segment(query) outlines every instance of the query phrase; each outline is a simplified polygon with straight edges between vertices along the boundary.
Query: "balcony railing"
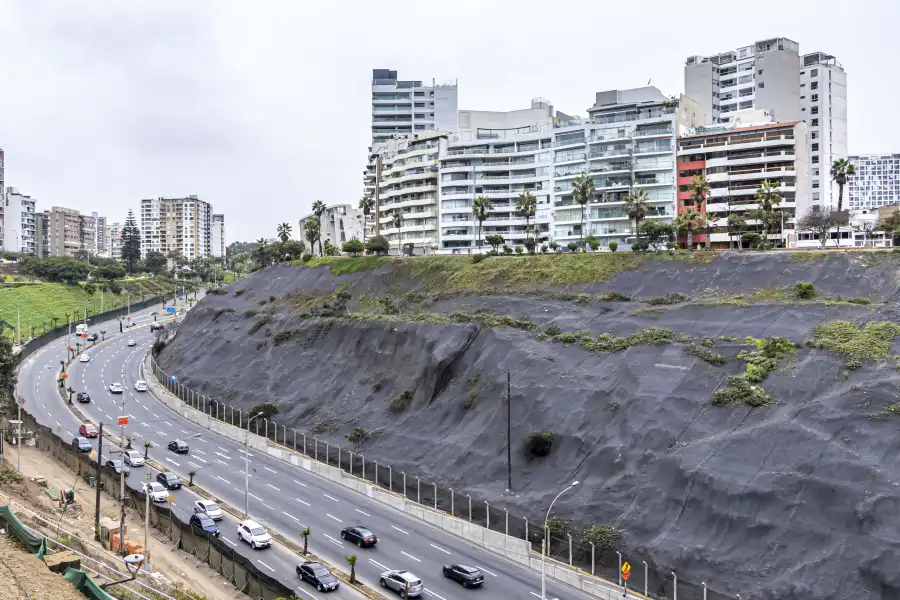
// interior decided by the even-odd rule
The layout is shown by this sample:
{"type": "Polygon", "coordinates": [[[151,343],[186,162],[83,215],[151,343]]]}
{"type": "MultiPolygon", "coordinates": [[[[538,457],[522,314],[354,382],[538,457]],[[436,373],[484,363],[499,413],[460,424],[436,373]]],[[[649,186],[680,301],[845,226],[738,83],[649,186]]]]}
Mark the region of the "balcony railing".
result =
{"type": "Polygon", "coordinates": [[[652,129],[636,130],[634,136],[635,138],[655,136],[658,135],[670,135],[674,133],[673,129],[669,128],[658,128],[656,129],[652,129]]]}

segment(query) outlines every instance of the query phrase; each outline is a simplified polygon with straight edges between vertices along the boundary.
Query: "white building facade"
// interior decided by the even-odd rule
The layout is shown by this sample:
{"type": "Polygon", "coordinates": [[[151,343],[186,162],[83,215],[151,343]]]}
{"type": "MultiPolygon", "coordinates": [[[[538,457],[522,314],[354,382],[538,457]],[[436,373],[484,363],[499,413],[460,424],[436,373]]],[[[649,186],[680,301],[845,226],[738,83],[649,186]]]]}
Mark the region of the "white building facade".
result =
{"type": "Polygon", "coordinates": [[[880,207],[900,204],[900,154],[868,154],[850,156],[849,161],[855,166],[855,174],[849,178],[845,190],[845,206],[854,212],[875,210],[880,207]]]}
{"type": "Polygon", "coordinates": [[[226,248],[225,223],[224,214],[212,214],[211,237],[211,251],[210,255],[214,258],[220,258],[224,259],[226,255],[226,248]]]}
{"type": "Polygon", "coordinates": [[[388,69],[374,69],[371,82],[372,98],[372,150],[390,139],[416,133],[431,131],[455,132],[458,128],[457,83],[437,84],[433,79],[430,85],[416,80],[400,80],[396,71],[388,69]]]}
{"type": "Polygon", "coordinates": [[[106,245],[108,253],[108,257],[118,260],[122,260],[122,254],[123,240],[122,236],[123,224],[119,222],[112,222],[106,226],[105,230],[106,236],[106,245]]]}
{"type": "MultiPolygon", "coordinates": [[[[363,234],[363,214],[358,208],[350,204],[336,204],[326,206],[326,210],[320,221],[320,236],[323,247],[327,240],[340,251],[344,243],[352,239],[362,240],[363,234]]],[[[306,223],[315,216],[309,213],[299,220],[300,228],[296,236],[305,243],[309,243],[306,237],[306,223]]],[[[314,254],[318,254],[318,241],[314,247],[307,250],[314,254]]]]}
{"type": "Polygon", "coordinates": [[[150,252],[159,252],[166,255],[175,251],[188,260],[210,256],[212,251],[212,206],[207,202],[200,200],[195,194],[182,198],[167,198],[145,199],[141,200],[141,247],[142,259],[150,252]]]}
{"type": "Polygon", "coordinates": [[[14,187],[7,187],[3,201],[3,212],[4,250],[28,254],[37,254],[36,210],[36,201],[29,196],[22,194],[14,187]]]}

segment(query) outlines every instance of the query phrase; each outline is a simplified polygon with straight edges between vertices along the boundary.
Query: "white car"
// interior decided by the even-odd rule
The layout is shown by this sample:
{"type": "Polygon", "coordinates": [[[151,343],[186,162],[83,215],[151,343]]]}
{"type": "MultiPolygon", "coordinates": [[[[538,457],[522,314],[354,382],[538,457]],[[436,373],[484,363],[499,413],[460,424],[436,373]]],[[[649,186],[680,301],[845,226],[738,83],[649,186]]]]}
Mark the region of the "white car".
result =
{"type": "Polygon", "coordinates": [[[121,383],[111,383],[109,386],[109,392],[114,394],[116,393],[120,394],[123,393],[123,387],[121,383]]]}
{"type": "Polygon", "coordinates": [[[252,549],[267,547],[271,545],[272,539],[264,527],[251,520],[245,520],[239,523],[237,532],[240,539],[250,544],[252,549]]]}
{"type": "Polygon", "coordinates": [[[145,460],[143,456],[138,452],[133,450],[124,452],[124,461],[126,465],[135,466],[142,466],[145,464],[145,460]]]}
{"type": "Polygon", "coordinates": [[[137,380],[134,385],[135,390],[143,392],[147,391],[147,385],[145,381],[143,380],[137,380]]]}
{"type": "Polygon", "coordinates": [[[141,484],[145,493],[149,493],[150,497],[153,502],[166,502],[169,497],[169,492],[162,484],[155,482],[141,484]]]}
{"type": "Polygon", "coordinates": [[[86,363],[90,362],[91,359],[89,355],[85,354],[82,354],[79,359],[79,362],[86,363]]]}
{"type": "Polygon", "coordinates": [[[221,508],[218,506],[216,502],[209,500],[199,500],[194,503],[194,511],[208,515],[211,518],[216,521],[220,520],[224,518],[224,514],[221,508]]]}
{"type": "Polygon", "coordinates": [[[127,346],[132,347],[136,346],[136,341],[133,339],[129,339],[127,343],[127,346]]]}

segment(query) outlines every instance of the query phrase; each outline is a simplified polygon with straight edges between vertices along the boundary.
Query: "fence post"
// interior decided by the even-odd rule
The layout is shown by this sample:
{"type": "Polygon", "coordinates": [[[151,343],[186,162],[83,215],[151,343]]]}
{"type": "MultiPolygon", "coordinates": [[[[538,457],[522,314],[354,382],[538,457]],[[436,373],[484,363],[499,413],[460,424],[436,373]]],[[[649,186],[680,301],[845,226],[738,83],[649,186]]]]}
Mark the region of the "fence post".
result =
{"type": "Polygon", "coordinates": [[[315,448],[314,453],[315,451],[315,460],[319,461],[318,460],[318,439],[316,438],[314,438],[315,444],[315,448]]]}
{"type": "Polygon", "coordinates": [[[365,480],[365,470],[366,460],[364,456],[365,455],[360,454],[360,456],[362,463],[362,479],[365,480]]]}
{"type": "Polygon", "coordinates": [[[449,489],[451,496],[451,509],[450,514],[455,517],[454,502],[454,492],[452,488],[449,488],[449,489]]]}
{"type": "Polygon", "coordinates": [[[306,437],[305,433],[302,434],[303,440],[303,452],[304,456],[308,456],[307,452],[306,437]]]}
{"type": "Polygon", "coordinates": [[[286,445],[286,425],[283,425],[283,434],[282,443],[285,447],[286,445]]]}
{"type": "Polygon", "coordinates": [[[490,511],[489,504],[486,500],[485,502],[486,506],[486,528],[490,530],[490,511]]]}
{"type": "MultiPolygon", "coordinates": [[[[591,575],[595,575],[595,545],[593,542],[589,542],[589,543],[591,547],[591,575]]],[[[621,573],[621,568],[620,571],[621,573]]]]}
{"type": "Polygon", "coordinates": [[[528,519],[526,518],[524,518],[525,526],[525,534],[524,538],[526,542],[527,541],[529,540],[528,531],[528,519]]]}
{"type": "Polygon", "coordinates": [[[389,472],[389,489],[392,493],[393,492],[392,485],[392,468],[389,464],[388,466],[389,472]]]}
{"type": "Polygon", "coordinates": [[[618,557],[618,565],[619,571],[618,580],[618,584],[621,588],[622,584],[622,555],[620,551],[616,551],[616,553],[618,557]]]}
{"type": "Polygon", "coordinates": [[[342,468],[341,465],[342,452],[340,447],[336,446],[338,450],[338,457],[337,466],[340,470],[342,468]]]}
{"type": "Polygon", "coordinates": [[[328,465],[329,463],[330,448],[330,444],[326,441],[326,447],[325,464],[328,465]]]}
{"type": "Polygon", "coordinates": [[[436,511],[438,507],[437,496],[437,486],[436,481],[433,485],[434,496],[433,501],[433,507],[436,511]]]}
{"type": "Polygon", "coordinates": [[[569,566],[572,566],[573,561],[572,542],[572,536],[571,534],[567,534],[568,538],[569,550],[569,566]]]}
{"type": "Polygon", "coordinates": [[[377,461],[374,461],[375,467],[374,483],[377,485],[378,483],[378,465],[377,461]]]}
{"type": "Polygon", "coordinates": [[[416,479],[417,481],[417,503],[421,505],[421,494],[420,483],[420,479],[417,475],[416,479]]]}
{"type": "Polygon", "coordinates": [[[407,495],[406,476],[405,472],[401,471],[403,478],[403,486],[404,496],[406,499],[407,495]]]}
{"type": "Polygon", "coordinates": [[[468,493],[467,495],[468,501],[468,519],[471,524],[472,521],[472,501],[471,497],[468,493]]]}
{"type": "Polygon", "coordinates": [[[504,508],[505,514],[505,535],[508,536],[509,517],[509,513],[507,508],[504,508]]]}
{"type": "Polygon", "coordinates": [[[296,429],[292,429],[293,433],[293,449],[296,453],[297,446],[296,439],[296,429]]]}

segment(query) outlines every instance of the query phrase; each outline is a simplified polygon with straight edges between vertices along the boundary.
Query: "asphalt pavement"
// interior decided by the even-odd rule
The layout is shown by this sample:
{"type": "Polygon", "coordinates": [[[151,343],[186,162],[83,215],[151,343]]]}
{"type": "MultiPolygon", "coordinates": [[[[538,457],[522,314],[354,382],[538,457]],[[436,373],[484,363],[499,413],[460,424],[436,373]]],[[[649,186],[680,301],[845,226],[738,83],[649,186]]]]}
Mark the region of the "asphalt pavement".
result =
{"type": "MultiPolygon", "coordinates": [[[[541,596],[539,574],[298,467],[252,450],[249,454],[249,496],[244,494],[245,458],[243,445],[212,433],[184,419],[153,398],[149,392],[137,392],[133,385],[141,376],[140,364],[152,344],[150,308],[132,316],[137,325],[86,351],[92,360],[88,363],[75,362],[70,366],[68,383],[78,392],[89,391],[92,401],[78,407],[94,423],[103,422],[107,431],[119,436],[116,417],[124,413],[130,417],[126,434],[134,437],[133,448],[143,451],[144,442],[152,443],[149,456],[186,480],[189,471],[196,471],[194,482],[222,501],[241,510],[248,499],[251,518],[302,545],[301,529],[311,528],[310,551],[348,572],[346,555],[357,554],[357,577],[366,584],[377,587],[380,573],[387,569],[406,569],[416,574],[425,583],[426,597],[447,600],[466,598],[473,594],[497,600],[525,600],[541,596]],[[467,590],[442,576],[442,565],[452,563],[476,566],[486,574],[483,589],[467,590]],[[380,540],[375,548],[358,548],[340,539],[340,529],[350,525],[366,525],[380,540]],[[187,455],[167,451],[167,443],[180,438],[191,446],[187,455]],[[108,387],[113,381],[123,384],[123,394],[110,394],[108,387]],[[128,339],[135,339],[135,347],[127,346],[128,339]]],[[[56,374],[66,351],[64,338],[41,349],[22,365],[19,378],[29,411],[44,424],[75,436],[81,423],[66,406],[56,390],[56,374]]],[[[228,517],[220,523],[223,539],[275,577],[305,597],[321,597],[306,584],[299,583],[295,573],[296,556],[281,545],[255,551],[238,541],[235,521],[228,517]]],[[[590,595],[548,579],[547,599],[587,599],[590,595]]],[[[188,516],[197,495],[184,488],[174,492],[176,510],[188,516]]],[[[134,487],[144,480],[145,467],[137,467],[129,477],[134,487]]],[[[344,586],[334,597],[360,597],[344,586]]]]}

